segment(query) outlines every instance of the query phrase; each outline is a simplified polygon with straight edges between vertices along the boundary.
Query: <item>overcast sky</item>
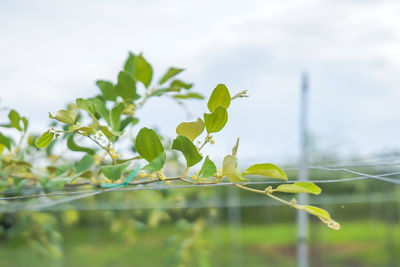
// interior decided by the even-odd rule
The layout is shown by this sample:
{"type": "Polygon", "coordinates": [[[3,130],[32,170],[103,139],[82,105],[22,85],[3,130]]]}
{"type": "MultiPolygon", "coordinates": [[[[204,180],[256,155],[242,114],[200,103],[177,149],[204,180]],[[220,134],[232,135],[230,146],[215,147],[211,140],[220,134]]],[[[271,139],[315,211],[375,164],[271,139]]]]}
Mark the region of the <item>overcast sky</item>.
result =
{"type": "MultiPolygon", "coordinates": [[[[251,97],[235,101],[230,111],[228,125],[222,133],[217,135],[211,156],[221,158],[231,150],[237,136],[241,137],[240,157],[265,162],[280,162],[298,155],[300,76],[304,69],[311,75],[309,130],[322,150],[335,150],[343,154],[366,154],[400,148],[400,89],[400,1],[315,1],[311,0],[281,1],[208,1],[160,1],[156,0],[140,1],[12,1],[0,0],[0,90],[1,104],[16,109],[31,119],[34,131],[45,131],[48,122],[47,111],[55,112],[77,97],[89,97],[98,93],[94,81],[98,79],[108,79],[114,81],[129,51],[140,52],[151,62],[158,78],[170,65],[186,68],[181,78],[195,83],[195,90],[208,96],[217,83],[225,83],[233,93],[247,88],[251,97]]],[[[158,125],[163,134],[173,137],[176,125],[188,118],[181,108],[171,101],[151,101],[140,113],[146,126],[158,125]]],[[[191,101],[194,117],[206,111],[206,102],[191,101]]]]}

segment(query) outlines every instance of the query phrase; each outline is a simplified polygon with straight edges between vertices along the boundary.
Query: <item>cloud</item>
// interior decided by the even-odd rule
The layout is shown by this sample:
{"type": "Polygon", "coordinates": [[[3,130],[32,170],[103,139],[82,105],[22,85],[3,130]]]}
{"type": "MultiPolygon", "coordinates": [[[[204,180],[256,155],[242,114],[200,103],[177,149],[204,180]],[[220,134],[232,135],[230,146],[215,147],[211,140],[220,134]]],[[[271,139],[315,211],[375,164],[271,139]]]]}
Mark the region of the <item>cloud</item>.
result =
{"type": "MultiPolygon", "coordinates": [[[[227,132],[219,137],[215,155],[221,157],[229,151],[237,136],[241,136],[241,156],[256,157],[268,160],[280,160],[297,155],[298,137],[299,83],[300,72],[307,69],[311,76],[310,115],[310,129],[328,144],[334,135],[350,144],[342,150],[353,151],[355,147],[361,153],[373,152],[384,146],[400,147],[400,143],[395,133],[398,129],[394,124],[398,113],[400,53],[398,44],[400,37],[398,9],[400,4],[395,1],[248,1],[245,6],[242,1],[152,1],[8,1],[0,11],[0,33],[3,40],[0,44],[0,86],[2,102],[30,116],[37,131],[46,127],[48,111],[55,111],[76,97],[94,95],[97,91],[93,81],[100,78],[114,80],[129,50],[142,51],[153,65],[158,76],[170,65],[187,68],[183,78],[195,82],[198,90],[208,95],[218,82],[225,82],[232,91],[249,89],[251,98],[237,101],[232,108],[227,132]]],[[[151,124],[159,124],[166,134],[174,135],[175,124],[188,119],[186,114],[170,103],[157,100],[152,107],[143,110],[144,119],[151,124]]],[[[194,114],[204,112],[204,103],[190,102],[194,114]]]]}

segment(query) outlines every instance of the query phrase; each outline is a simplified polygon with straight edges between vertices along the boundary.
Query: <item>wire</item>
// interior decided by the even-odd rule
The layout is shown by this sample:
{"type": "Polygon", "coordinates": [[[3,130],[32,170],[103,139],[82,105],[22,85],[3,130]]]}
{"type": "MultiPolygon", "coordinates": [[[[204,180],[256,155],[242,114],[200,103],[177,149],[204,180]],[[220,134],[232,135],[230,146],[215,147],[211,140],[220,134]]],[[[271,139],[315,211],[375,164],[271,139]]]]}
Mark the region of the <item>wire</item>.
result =
{"type": "MultiPolygon", "coordinates": [[[[74,197],[60,199],[61,202],[52,201],[52,203],[56,202],[54,205],[98,194],[111,191],[126,191],[149,190],[179,189],[182,188],[206,187],[229,186],[235,184],[230,182],[225,183],[211,184],[201,184],[179,185],[146,186],[140,185],[133,187],[118,187],[106,189],[80,191],[64,192],[44,194],[28,195],[5,197],[0,198],[0,200],[13,200],[33,198],[52,197],[56,196],[75,195],[79,195],[74,197]]],[[[396,184],[400,184],[400,180],[387,178],[387,176],[399,175],[400,171],[392,172],[379,175],[371,175],[346,169],[335,169],[324,167],[312,167],[314,168],[329,171],[343,171],[358,175],[357,177],[336,179],[320,180],[308,180],[308,182],[319,183],[329,183],[346,182],[370,179],[375,179],[396,184]]],[[[293,180],[291,181],[259,181],[239,183],[245,185],[275,184],[302,182],[305,182],[298,180],[293,180]]]]}
{"type": "MultiPolygon", "coordinates": [[[[45,208],[44,210],[51,211],[68,210],[72,209],[77,210],[113,210],[152,209],[156,208],[169,209],[173,209],[177,208],[184,209],[193,208],[197,209],[202,208],[247,207],[281,206],[284,204],[272,200],[268,198],[264,198],[262,202],[259,197],[255,198],[240,198],[239,204],[235,204],[228,198],[223,199],[215,197],[207,200],[185,201],[167,201],[152,203],[146,203],[134,201],[128,202],[111,203],[107,202],[97,202],[95,206],[81,205],[77,204],[45,208]]],[[[339,205],[350,204],[373,203],[389,203],[398,201],[398,197],[391,195],[384,194],[374,195],[355,196],[355,195],[346,194],[344,195],[337,195],[333,197],[323,197],[316,199],[310,199],[308,203],[312,205],[339,205]]],[[[0,208],[0,212],[6,212],[0,208]]]]}
{"type": "MultiPolygon", "coordinates": [[[[294,171],[304,169],[316,169],[332,171],[345,171],[342,169],[329,170],[326,168],[331,168],[354,167],[374,167],[396,165],[400,165],[400,161],[393,162],[389,162],[367,163],[365,159],[364,161],[349,161],[343,164],[325,165],[311,165],[303,167],[294,167],[282,168],[286,171],[294,171]]],[[[27,195],[36,189],[37,190],[41,190],[41,187],[36,187],[25,190],[19,190],[7,191],[7,193],[13,194],[22,194],[25,196],[19,196],[19,198],[24,198],[35,197],[43,195],[49,196],[50,194],[54,195],[53,191],[54,192],[60,191],[60,189],[51,190],[46,194],[32,194],[28,197],[27,195]]],[[[391,157],[386,157],[376,158],[372,160],[390,159],[395,160],[399,160],[400,158],[399,156],[395,156],[391,157]]],[[[69,192],[68,194],[79,194],[79,192],[83,193],[88,192],[92,192],[93,190],[89,191],[69,192]]],[[[0,200],[8,200],[4,198],[0,198],[0,200]]],[[[65,190],[69,188],[64,188],[61,190],[65,190]]],[[[282,182],[276,182],[274,183],[284,183],[282,182]]],[[[129,185],[133,185],[136,183],[132,183],[129,185]]],[[[274,182],[267,182],[273,184],[274,182]]],[[[388,182],[392,182],[389,179],[388,182]]],[[[314,181],[317,183],[320,181],[314,181]]],[[[290,181],[293,182],[298,182],[296,181],[290,181]]],[[[351,171],[345,170],[349,172],[351,171]]]]}
{"type": "Polygon", "coordinates": [[[352,167],[374,167],[385,166],[396,165],[400,165],[400,161],[396,161],[398,162],[377,163],[348,163],[344,164],[324,165],[311,165],[303,167],[294,167],[284,168],[285,171],[291,171],[305,169],[327,168],[333,168],[352,167]]]}

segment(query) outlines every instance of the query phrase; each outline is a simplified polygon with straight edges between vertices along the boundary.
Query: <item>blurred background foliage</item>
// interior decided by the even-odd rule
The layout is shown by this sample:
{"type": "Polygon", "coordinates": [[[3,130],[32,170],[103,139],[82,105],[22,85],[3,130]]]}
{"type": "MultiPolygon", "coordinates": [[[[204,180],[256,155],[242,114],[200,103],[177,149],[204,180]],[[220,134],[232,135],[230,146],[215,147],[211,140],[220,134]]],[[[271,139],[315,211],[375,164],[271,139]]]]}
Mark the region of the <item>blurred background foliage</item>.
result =
{"type": "MultiPolygon", "coordinates": [[[[291,266],[295,265],[296,231],[294,210],[280,205],[264,197],[231,187],[204,187],[200,189],[194,188],[109,192],[57,205],[36,209],[27,202],[27,207],[12,211],[12,201],[0,200],[3,211],[0,215],[0,266],[246,266],[291,266]]],[[[310,197],[311,202],[329,210],[342,225],[342,231],[333,232],[312,217],[310,234],[311,262],[313,266],[394,266],[400,263],[400,230],[398,226],[400,218],[400,190],[398,186],[373,180],[320,184],[324,192],[322,196],[310,197]]],[[[109,161],[106,154],[89,147],[77,145],[68,133],[52,141],[46,150],[38,151],[34,144],[39,135],[27,133],[29,122],[15,111],[7,110],[9,122],[2,125],[5,129],[0,136],[1,149],[0,160],[0,188],[2,196],[8,197],[53,192],[63,188],[67,191],[71,180],[60,179],[60,174],[79,175],[77,182],[91,181],[88,186],[99,186],[103,181],[98,166],[109,161]],[[88,154],[92,155],[90,162],[86,162],[88,154]],[[97,166],[90,170],[85,164],[97,166]],[[65,141],[72,152],[65,149],[65,141]]],[[[153,88],[145,97],[158,97],[167,93],[181,105],[186,98],[203,98],[199,93],[179,93],[192,88],[192,84],[174,80],[166,88],[153,88]]],[[[336,164],[331,160],[333,152],[326,150],[320,151],[316,144],[311,151],[311,164],[317,165],[336,164]]],[[[139,118],[135,117],[135,106],[125,99],[124,123],[116,131],[135,126],[139,118]]],[[[311,170],[310,180],[347,178],[353,176],[340,172],[329,172],[322,170],[311,170]]],[[[370,174],[380,174],[396,170],[390,166],[377,164],[372,166],[352,167],[352,170],[370,174]]],[[[168,174],[177,174],[183,167],[176,152],[168,152],[168,174]]],[[[95,97],[99,101],[115,101],[114,97],[106,97],[106,81],[97,82],[102,94],[95,97]]],[[[297,164],[286,162],[288,176],[295,180],[298,172],[289,169],[297,164]]],[[[135,148],[131,142],[120,145],[129,153],[135,153],[135,148]]],[[[387,157],[399,157],[399,152],[392,152],[385,155],[376,155],[382,161],[387,157]]],[[[124,68],[127,72],[134,54],[130,54],[124,68]]],[[[167,137],[161,137],[165,147],[170,146],[171,140],[167,137]]],[[[74,104],[68,104],[67,109],[75,109],[74,104]]],[[[171,68],[178,74],[182,69],[171,68]]],[[[150,82],[142,80],[145,86],[149,86],[150,82]]],[[[86,121],[78,114],[78,120],[86,121]]],[[[53,122],[51,126],[55,127],[59,123],[53,122]]],[[[113,134],[115,139],[119,138],[118,134],[113,134]]],[[[98,120],[102,115],[96,114],[98,120]]]]}

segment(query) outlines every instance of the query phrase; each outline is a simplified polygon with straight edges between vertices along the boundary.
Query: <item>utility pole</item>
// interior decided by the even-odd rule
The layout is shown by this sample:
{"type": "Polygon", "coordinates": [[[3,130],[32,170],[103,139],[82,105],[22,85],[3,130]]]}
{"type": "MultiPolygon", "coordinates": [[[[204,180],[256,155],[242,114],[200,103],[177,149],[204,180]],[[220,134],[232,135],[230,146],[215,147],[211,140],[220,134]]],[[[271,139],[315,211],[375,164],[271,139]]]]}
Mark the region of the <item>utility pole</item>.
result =
{"type": "MultiPolygon", "coordinates": [[[[300,151],[299,164],[300,168],[299,173],[299,180],[304,181],[308,181],[308,171],[307,167],[308,163],[308,147],[307,116],[309,82],[307,73],[303,72],[301,79],[301,92],[300,115],[300,151]]],[[[309,261],[308,257],[309,253],[308,244],[308,214],[304,211],[299,211],[298,209],[297,214],[297,267],[309,267],[309,261]]],[[[302,205],[307,204],[308,198],[304,192],[299,195],[298,203],[302,205]]]]}

